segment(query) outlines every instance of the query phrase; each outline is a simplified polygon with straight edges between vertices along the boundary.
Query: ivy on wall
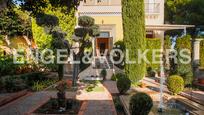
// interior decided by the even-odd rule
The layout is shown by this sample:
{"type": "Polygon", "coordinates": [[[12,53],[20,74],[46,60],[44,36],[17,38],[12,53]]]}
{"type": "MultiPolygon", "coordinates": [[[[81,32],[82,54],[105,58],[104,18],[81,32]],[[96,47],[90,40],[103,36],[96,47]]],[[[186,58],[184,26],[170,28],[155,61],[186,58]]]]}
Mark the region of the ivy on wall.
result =
{"type": "MultiPolygon", "coordinates": [[[[147,38],[146,43],[146,49],[150,49],[149,50],[147,54],[147,58],[150,63],[151,64],[147,64],[147,67],[150,67],[155,70],[160,68],[160,64],[156,64],[152,63],[153,58],[152,57],[152,53],[153,49],[161,49],[161,39],[157,38],[152,39],[151,37],[151,39],[147,38]]],[[[159,60],[158,58],[157,60],[159,60]]]]}
{"type": "Polygon", "coordinates": [[[201,41],[200,50],[200,64],[202,65],[200,65],[203,69],[204,67],[204,41],[201,41]]]}

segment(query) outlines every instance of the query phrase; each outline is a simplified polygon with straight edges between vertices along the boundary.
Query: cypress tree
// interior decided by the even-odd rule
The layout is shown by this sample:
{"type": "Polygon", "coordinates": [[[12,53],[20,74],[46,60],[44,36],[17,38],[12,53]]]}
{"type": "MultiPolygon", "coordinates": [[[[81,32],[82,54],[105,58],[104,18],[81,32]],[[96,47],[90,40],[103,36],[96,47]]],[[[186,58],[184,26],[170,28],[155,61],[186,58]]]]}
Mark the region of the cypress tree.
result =
{"type": "Polygon", "coordinates": [[[144,62],[140,63],[138,63],[138,49],[141,49],[139,50],[144,51],[146,46],[145,35],[145,19],[144,4],[144,0],[122,0],[122,13],[123,23],[124,39],[125,45],[127,50],[129,50],[129,55],[128,57],[126,56],[125,72],[132,82],[133,84],[138,82],[140,80],[145,76],[146,68],[146,66],[144,62]],[[136,61],[136,63],[134,64],[129,64],[127,63],[127,59],[136,61]]]}

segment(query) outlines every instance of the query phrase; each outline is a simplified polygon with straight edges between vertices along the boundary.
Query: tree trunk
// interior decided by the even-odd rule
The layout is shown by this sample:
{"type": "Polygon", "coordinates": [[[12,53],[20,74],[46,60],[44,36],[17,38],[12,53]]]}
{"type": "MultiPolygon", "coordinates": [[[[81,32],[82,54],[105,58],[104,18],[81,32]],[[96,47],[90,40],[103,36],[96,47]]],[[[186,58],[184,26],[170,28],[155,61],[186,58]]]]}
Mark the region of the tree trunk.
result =
{"type": "Polygon", "coordinates": [[[59,64],[58,67],[58,74],[59,80],[62,80],[64,76],[64,65],[63,64],[59,64]]]}

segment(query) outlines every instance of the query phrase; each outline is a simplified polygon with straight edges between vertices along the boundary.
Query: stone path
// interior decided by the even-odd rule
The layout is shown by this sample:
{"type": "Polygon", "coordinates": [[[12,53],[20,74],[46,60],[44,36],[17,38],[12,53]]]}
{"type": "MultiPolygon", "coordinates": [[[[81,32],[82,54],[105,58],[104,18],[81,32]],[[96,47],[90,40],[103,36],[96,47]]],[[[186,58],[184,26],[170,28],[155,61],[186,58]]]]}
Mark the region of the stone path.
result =
{"type": "Polygon", "coordinates": [[[88,92],[88,93],[83,91],[82,90],[78,96],[77,94],[77,99],[86,101],[84,105],[82,105],[83,112],[82,110],[79,114],[80,115],[117,115],[114,104],[112,98],[112,97],[108,90],[101,84],[104,89],[104,91],[100,92],[88,92]]]}
{"type": "MultiPolygon", "coordinates": [[[[79,115],[116,115],[116,112],[115,107],[113,102],[112,97],[108,90],[101,84],[100,84],[104,89],[104,91],[100,92],[92,92],[78,91],[78,93],[77,94],[73,92],[74,93],[68,92],[66,93],[66,97],[69,98],[75,98],[79,100],[83,100],[85,102],[84,103],[80,112],[79,111],[79,115]]],[[[56,97],[56,92],[54,91],[40,91],[42,92],[31,93],[24,96],[0,108],[0,115],[28,115],[32,114],[32,112],[45,103],[51,98],[56,97]]]]}
{"type": "Polygon", "coordinates": [[[115,81],[104,81],[103,84],[112,95],[116,95],[120,93],[119,92],[117,88],[117,85],[115,81]]]}

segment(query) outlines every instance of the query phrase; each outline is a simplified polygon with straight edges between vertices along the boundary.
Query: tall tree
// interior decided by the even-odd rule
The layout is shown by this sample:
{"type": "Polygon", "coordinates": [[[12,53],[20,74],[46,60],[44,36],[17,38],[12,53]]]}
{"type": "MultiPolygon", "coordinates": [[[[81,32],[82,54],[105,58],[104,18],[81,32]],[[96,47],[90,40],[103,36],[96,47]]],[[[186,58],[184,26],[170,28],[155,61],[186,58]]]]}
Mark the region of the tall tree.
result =
{"type": "Polygon", "coordinates": [[[166,0],[165,5],[165,20],[167,23],[178,24],[189,24],[200,25],[204,25],[204,6],[204,0],[166,0]]]}
{"type": "Polygon", "coordinates": [[[144,50],[146,45],[145,34],[145,19],[144,4],[144,0],[122,0],[122,15],[123,21],[124,39],[125,45],[127,50],[129,50],[129,55],[130,56],[126,57],[125,71],[127,75],[133,83],[135,83],[142,79],[145,75],[146,70],[146,66],[144,62],[138,63],[137,58],[138,60],[138,56],[137,51],[139,48],[142,52],[144,50]],[[136,63],[129,64],[127,63],[127,59],[137,61],[136,63]]]}

